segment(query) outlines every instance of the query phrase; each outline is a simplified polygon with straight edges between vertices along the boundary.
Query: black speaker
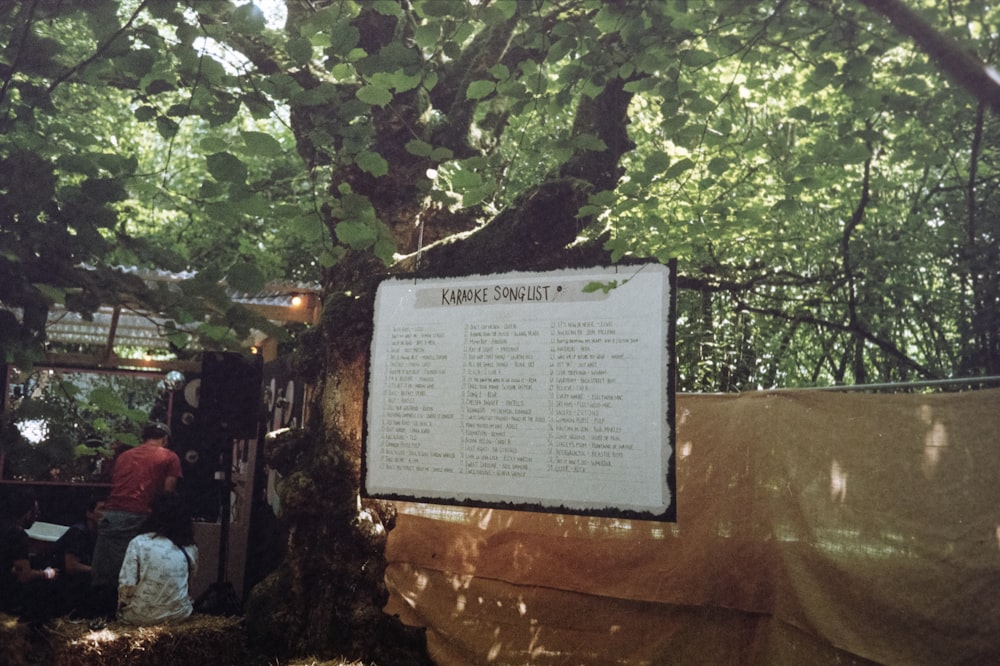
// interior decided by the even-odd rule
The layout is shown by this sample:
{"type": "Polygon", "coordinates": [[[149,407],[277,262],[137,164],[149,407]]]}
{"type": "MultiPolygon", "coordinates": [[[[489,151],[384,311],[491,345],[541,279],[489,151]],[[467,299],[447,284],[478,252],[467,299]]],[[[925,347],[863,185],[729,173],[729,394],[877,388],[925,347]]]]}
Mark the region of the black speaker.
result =
{"type": "Polygon", "coordinates": [[[262,411],[262,362],[259,355],[245,355],[234,352],[204,352],[202,359],[200,398],[201,419],[207,431],[238,439],[255,438],[258,434],[262,411]]]}

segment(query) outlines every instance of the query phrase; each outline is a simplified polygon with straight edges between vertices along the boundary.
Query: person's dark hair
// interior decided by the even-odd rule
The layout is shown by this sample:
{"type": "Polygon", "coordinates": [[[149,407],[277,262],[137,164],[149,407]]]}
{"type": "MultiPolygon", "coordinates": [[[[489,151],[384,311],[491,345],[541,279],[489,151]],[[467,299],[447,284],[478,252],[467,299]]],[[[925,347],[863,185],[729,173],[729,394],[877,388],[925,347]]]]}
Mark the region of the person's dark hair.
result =
{"type": "Polygon", "coordinates": [[[170,429],[166,424],[158,422],[154,422],[146,425],[142,432],[142,440],[145,441],[155,439],[159,439],[170,436],[170,429]]]}
{"type": "Polygon", "coordinates": [[[37,499],[33,490],[26,488],[20,488],[13,486],[7,488],[2,498],[0,498],[0,515],[11,520],[17,520],[26,513],[34,508],[37,499]]]}
{"type": "Polygon", "coordinates": [[[151,503],[151,512],[144,525],[143,531],[151,532],[169,539],[180,548],[195,544],[192,513],[186,501],[179,495],[175,493],[166,493],[155,498],[151,503]]]}
{"type": "Polygon", "coordinates": [[[105,493],[96,493],[88,496],[84,514],[94,511],[98,504],[106,501],[109,496],[105,493]]]}

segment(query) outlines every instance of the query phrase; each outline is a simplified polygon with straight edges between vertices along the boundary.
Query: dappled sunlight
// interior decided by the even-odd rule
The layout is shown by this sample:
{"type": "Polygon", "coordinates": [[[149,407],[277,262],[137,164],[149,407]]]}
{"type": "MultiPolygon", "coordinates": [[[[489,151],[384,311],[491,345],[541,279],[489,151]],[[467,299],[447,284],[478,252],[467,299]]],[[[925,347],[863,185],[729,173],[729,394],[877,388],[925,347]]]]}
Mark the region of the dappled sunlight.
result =
{"type": "Polygon", "coordinates": [[[930,480],[934,477],[939,466],[948,443],[948,434],[946,428],[940,420],[936,420],[931,405],[923,404],[918,409],[918,419],[927,426],[928,430],[925,436],[921,468],[926,479],[930,480]]]}
{"type": "Polygon", "coordinates": [[[394,589],[392,593],[398,595],[405,605],[410,608],[417,608],[422,597],[422,593],[426,584],[426,578],[423,582],[425,586],[421,587],[419,579],[424,575],[419,573],[415,578],[415,583],[411,586],[394,589]]]}
{"type": "Polygon", "coordinates": [[[860,529],[824,529],[816,532],[813,539],[816,550],[830,556],[841,558],[863,558],[870,561],[898,561],[902,559],[914,559],[918,557],[913,547],[913,539],[894,532],[883,532],[876,536],[866,534],[860,529]]]}
{"type": "Polygon", "coordinates": [[[532,659],[538,659],[549,654],[545,647],[541,642],[542,628],[536,626],[531,628],[531,639],[528,648],[528,653],[531,655],[532,659]]]}
{"type": "Polygon", "coordinates": [[[451,577],[451,588],[456,591],[468,589],[475,577],[474,573],[467,573],[465,574],[458,574],[451,577]]]}
{"type": "MultiPolygon", "coordinates": [[[[706,654],[729,638],[706,623],[724,622],[738,633],[765,616],[781,623],[808,622],[822,643],[833,638],[857,644],[891,631],[893,663],[928,663],[943,639],[956,654],[973,655],[961,640],[913,630],[939,608],[948,608],[950,625],[974,626],[977,641],[1000,626],[972,591],[991,586],[1000,552],[1000,457],[991,443],[996,431],[996,396],[900,396],[890,399],[804,393],[768,400],[769,411],[759,410],[760,396],[686,401],[697,406],[675,450],[684,463],[678,522],[451,507],[444,514],[466,516],[462,530],[449,526],[420,550],[431,559],[416,565],[435,570],[412,618],[426,621],[442,664],[620,664],[634,666],[669,662],[663,657],[690,638],[690,656],[706,654]],[[733,421],[726,422],[734,401],[741,407],[733,421]]],[[[414,572],[403,567],[397,584],[413,594],[414,572]]],[[[441,509],[410,511],[426,517],[441,509]]],[[[717,648],[731,657],[733,645],[717,648]]]]}
{"type": "Polygon", "coordinates": [[[477,526],[481,529],[486,529],[489,527],[494,513],[492,509],[486,509],[479,517],[477,526]]]}
{"type": "Polygon", "coordinates": [[[933,478],[948,444],[948,434],[944,425],[939,422],[934,422],[925,436],[924,453],[921,467],[925,477],[929,480],[933,478]]]}
{"type": "Polygon", "coordinates": [[[504,644],[499,639],[500,629],[498,626],[494,631],[493,635],[494,637],[494,641],[487,655],[487,662],[491,663],[495,661],[500,654],[504,644]]]}
{"type": "Polygon", "coordinates": [[[847,480],[848,476],[846,471],[842,469],[839,461],[833,460],[831,465],[830,478],[830,492],[831,500],[842,503],[845,501],[847,493],[847,480]]]}
{"type": "Polygon", "coordinates": [[[449,558],[458,563],[458,570],[464,575],[473,576],[475,573],[480,552],[480,540],[478,536],[474,534],[466,534],[461,536],[452,543],[446,545],[449,549],[449,558]]]}
{"type": "Polygon", "coordinates": [[[690,441],[684,441],[680,446],[678,452],[679,459],[683,460],[687,459],[690,455],[693,448],[693,443],[690,441]]]}

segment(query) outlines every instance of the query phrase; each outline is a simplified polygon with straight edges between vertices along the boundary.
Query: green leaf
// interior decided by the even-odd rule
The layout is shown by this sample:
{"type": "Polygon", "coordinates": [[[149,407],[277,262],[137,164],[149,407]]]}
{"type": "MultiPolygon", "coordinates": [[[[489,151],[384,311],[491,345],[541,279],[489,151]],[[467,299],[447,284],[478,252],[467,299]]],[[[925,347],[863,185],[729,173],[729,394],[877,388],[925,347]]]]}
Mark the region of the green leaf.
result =
{"type": "Polygon", "coordinates": [[[341,204],[344,211],[355,219],[374,222],[376,218],[375,210],[370,201],[367,197],[361,195],[350,193],[344,193],[341,198],[341,204]]]}
{"type": "Polygon", "coordinates": [[[264,288],[266,281],[265,277],[255,263],[247,261],[243,261],[237,263],[230,267],[226,277],[228,285],[234,289],[243,293],[252,294],[258,293],[264,288]]]}
{"type": "Polygon", "coordinates": [[[595,151],[603,151],[607,150],[607,146],[603,140],[592,134],[581,134],[574,137],[572,142],[574,146],[579,149],[595,151]]]}
{"type": "Polygon", "coordinates": [[[812,75],[810,78],[811,88],[818,90],[823,88],[830,84],[838,71],[837,64],[830,60],[825,60],[815,67],[812,75]]]}
{"type": "Polygon", "coordinates": [[[813,115],[813,111],[811,107],[807,105],[799,105],[789,110],[787,114],[790,118],[798,120],[808,121],[812,119],[813,115]]]}
{"type": "Polygon", "coordinates": [[[329,268],[335,265],[346,256],[346,251],[341,246],[337,246],[330,250],[325,249],[317,256],[317,261],[322,268],[329,268]]]}
{"type": "Polygon", "coordinates": [[[358,154],[355,160],[356,164],[363,170],[377,177],[383,176],[388,173],[388,162],[380,155],[376,152],[372,151],[365,151],[358,154]]]}
{"type": "Polygon", "coordinates": [[[463,8],[464,3],[455,3],[454,0],[419,0],[414,3],[415,7],[420,14],[427,17],[447,17],[452,15],[458,9],[463,8]]]}
{"type": "Polygon", "coordinates": [[[199,335],[208,340],[216,342],[228,342],[231,337],[229,326],[224,326],[208,323],[204,323],[199,325],[196,329],[199,335]]]}
{"type": "Polygon", "coordinates": [[[429,157],[434,149],[432,145],[421,140],[415,139],[406,142],[405,149],[411,154],[420,157],[429,157]]]}
{"type": "Polygon", "coordinates": [[[299,65],[305,65],[312,59],[313,53],[313,46],[311,41],[305,37],[298,37],[288,41],[285,47],[286,52],[292,60],[299,65]]]}
{"type": "Polygon", "coordinates": [[[452,174],[451,181],[454,188],[459,191],[478,187],[482,184],[482,178],[479,173],[471,170],[459,169],[452,174]]]}
{"type": "Polygon", "coordinates": [[[180,349],[184,349],[192,342],[192,337],[189,333],[178,330],[174,330],[174,331],[167,333],[166,337],[170,344],[180,349]]]}
{"type": "Polygon", "coordinates": [[[91,390],[88,396],[88,400],[93,406],[99,410],[113,414],[121,414],[126,412],[127,408],[121,397],[110,387],[101,386],[91,390]]]}
{"type": "Polygon", "coordinates": [[[251,156],[272,157],[283,154],[283,150],[280,143],[271,135],[267,133],[254,131],[242,131],[241,135],[245,145],[247,154],[251,156]]]}
{"type": "Polygon", "coordinates": [[[492,76],[499,81],[501,81],[510,78],[510,70],[506,65],[499,63],[490,68],[489,70],[492,76]]]}
{"type": "Polygon", "coordinates": [[[491,183],[484,183],[482,186],[470,189],[464,192],[462,198],[462,205],[465,207],[475,206],[491,197],[495,191],[495,184],[491,183]]]}
{"type": "Polygon", "coordinates": [[[590,195],[588,198],[588,202],[595,205],[603,207],[611,206],[615,203],[617,196],[614,190],[604,190],[590,195]]]}
{"type": "Polygon", "coordinates": [[[515,79],[508,79],[498,83],[496,88],[498,96],[499,95],[517,100],[525,99],[527,96],[527,89],[523,82],[515,79]]]}
{"type": "Polygon", "coordinates": [[[720,176],[726,172],[729,168],[729,161],[722,157],[714,157],[709,162],[707,168],[709,172],[717,176],[720,176]]]}
{"type": "Polygon", "coordinates": [[[373,252],[386,266],[390,266],[394,263],[395,259],[396,246],[392,240],[383,238],[380,238],[375,244],[373,248],[373,252]]]}
{"type": "Polygon", "coordinates": [[[372,0],[371,5],[372,9],[381,14],[387,16],[394,16],[399,17],[403,15],[403,12],[397,0],[372,0]]]}
{"type": "Polygon", "coordinates": [[[311,106],[323,106],[336,103],[340,98],[340,94],[336,86],[327,82],[323,82],[313,88],[306,90],[302,90],[292,95],[291,99],[293,103],[311,106]]]}
{"type": "Polygon", "coordinates": [[[205,179],[201,184],[199,188],[199,193],[202,198],[207,199],[213,199],[223,195],[226,191],[222,184],[214,180],[209,180],[205,179]]]}
{"type": "Polygon", "coordinates": [[[683,158],[669,167],[664,174],[664,178],[668,180],[674,179],[695,166],[695,164],[690,158],[683,158]]]}
{"type": "Polygon", "coordinates": [[[234,30],[241,33],[250,35],[262,32],[266,26],[265,16],[259,7],[251,3],[237,7],[232,13],[230,20],[230,27],[234,30]]]}
{"type": "Polygon", "coordinates": [[[398,94],[415,88],[421,83],[421,73],[410,75],[406,74],[402,68],[391,72],[376,72],[371,75],[369,83],[378,87],[395,90],[398,94]]]}
{"type": "Polygon", "coordinates": [[[480,17],[486,25],[494,25],[501,24],[513,17],[517,7],[517,2],[499,2],[485,6],[480,13],[480,17]]]}
{"type": "Polygon", "coordinates": [[[384,88],[371,85],[361,86],[356,93],[356,97],[361,101],[371,106],[383,107],[392,101],[392,93],[388,90],[384,88]]]}
{"type": "Polygon", "coordinates": [[[655,152],[650,154],[645,158],[643,166],[644,170],[650,174],[661,174],[669,167],[671,160],[668,154],[661,152],[655,152]]]}
{"type": "Polygon", "coordinates": [[[444,147],[435,147],[430,156],[432,160],[439,162],[450,160],[454,157],[453,151],[451,149],[444,147]]]}
{"type": "Polygon", "coordinates": [[[600,291],[606,294],[619,286],[619,282],[616,280],[612,280],[607,282],[593,281],[584,286],[582,290],[585,293],[594,293],[600,291]]]}
{"type": "Polygon", "coordinates": [[[330,44],[332,52],[338,55],[347,55],[356,47],[360,40],[360,33],[357,28],[352,25],[345,23],[339,23],[330,30],[330,44]]]}
{"type": "Polygon", "coordinates": [[[154,107],[146,105],[136,108],[133,114],[136,119],[142,122],[150,120],[156,117],[158,112],[154,107]]]}
{"type": "Polygon", "coordinates": [[[229,143],[225,140],[221,138],[213,136],[203,138],[199,143],[198,146],[200,150],[207,153],[225,152],[229,147],[229,143]]]}
{"type": "Polygon", "coordinates": [[[681,62],[684,66],[698,68],[714,63],[720,57],[712,52],[708,51],[693,49],[681,53],[681,62]]]}
{"type": "Polygon", "coordinates": [[[271,213],[271,208],[269,202],[261,193],[248,190],[243,182],[231,184],[230,189],[229,201],[233,206],[235,211],[248,215],[252,217],[263,218],[271,213]]]}
{"type": "Polygon", "coordinates": [[[474,100],[483,98],[493,93],[496,88],[495,82],[486,80],[478,80],[470,83],[466,92],[466,98],[474,100]]]}
{"type": "Polygon", "coordinates": [[[318,216],[313,214],[303,214],[283,219],[285,224],[290,233],[308,243],[314,243],[323,240],[326,235],[327,231],[326,227],[318,216]]]}
{"type": "Polygon", "coordinates": [[[372,224],[359,220],[347,220],[336,224],[335,231],[338,241],[354,249],[365,249],[371,246],[377,240],[377,234],[375,229],[372,224]]]}
{"type": "Polygon", "coordinates": [[[50,302],[57,304],[65,304],[66,291],[64,289],[47,284],[41,283],[33,283],[33,286],[45,295],[50,302]]]}
{"type": "Polygon", "coordinates": [[[420,84],[422,80],[422,73],[416,73],[412,75],[408,75],[402,70],[398,70],[391,76],[392,86],[397,94],[409,91],[417,88],[420,84]]]}
{"type": "Polygon", "coordinates": [[[426,23],[416,27],[414,31],[414,38],[418,46],[426,50],[431,50],[436,46],[441,34],[441,28],[439,23],[426,23]]]}
{"type": "Polygon", "coordinates": [[[160,115],[156,117],[157,132],[165,139],[172,139],[177,133],[179,129],[179,124],[175,121],[165,116],[160,115]]]}
{"type": "Polygon", "coordinates": [[[220,181],[239,183],[245,182],[247,175],[247,168],[240,159],[228,152],[221,152],[208,155],[206,159],[209,172],[213,177],[220,181]]]}

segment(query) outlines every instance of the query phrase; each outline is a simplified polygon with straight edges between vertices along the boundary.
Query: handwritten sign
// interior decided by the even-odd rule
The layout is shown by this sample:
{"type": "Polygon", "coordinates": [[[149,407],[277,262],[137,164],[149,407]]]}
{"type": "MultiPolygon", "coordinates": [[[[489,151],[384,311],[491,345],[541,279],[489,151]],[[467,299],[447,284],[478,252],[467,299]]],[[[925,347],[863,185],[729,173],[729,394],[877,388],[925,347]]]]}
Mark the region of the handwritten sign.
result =
{"type": "Polygon", "coordinates": [[[369,496],[609,515],[627,514],[652,519],[674,520],[673,471],[673,276],[670,266],[647,265],[538,273],[514,273],[439,280],[386,280],[378,288],[370,362],[364,455],[364,491],[369,496]]]}

